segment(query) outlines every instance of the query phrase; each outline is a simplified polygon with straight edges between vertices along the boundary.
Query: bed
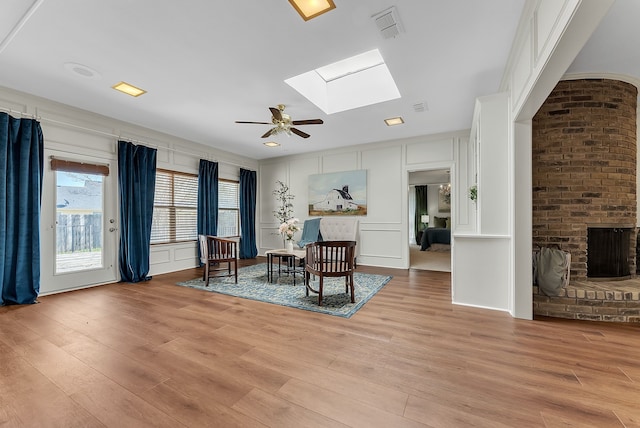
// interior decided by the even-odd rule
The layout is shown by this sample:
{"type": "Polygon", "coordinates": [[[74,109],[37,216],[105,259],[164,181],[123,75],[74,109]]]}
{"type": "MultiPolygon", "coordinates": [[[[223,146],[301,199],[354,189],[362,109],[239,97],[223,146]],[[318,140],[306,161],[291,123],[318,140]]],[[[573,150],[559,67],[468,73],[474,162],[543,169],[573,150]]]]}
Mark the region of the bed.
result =
{"type": "Polygon", "coordinates": [[[446,244],[450,244],[451,229],[445,228],[428,228],[423,231],[421,242],[421,246],[420,251],[424,251],[428,249],[431,245],[435,243],[446,244]]]}

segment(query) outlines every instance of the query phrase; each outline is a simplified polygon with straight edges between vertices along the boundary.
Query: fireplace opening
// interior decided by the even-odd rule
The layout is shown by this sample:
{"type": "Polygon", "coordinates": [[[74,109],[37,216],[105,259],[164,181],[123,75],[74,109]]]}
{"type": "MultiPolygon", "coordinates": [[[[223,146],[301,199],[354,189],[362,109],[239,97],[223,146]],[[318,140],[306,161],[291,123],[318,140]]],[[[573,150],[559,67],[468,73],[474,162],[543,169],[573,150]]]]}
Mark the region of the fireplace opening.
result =
{"type": "Polygon", "coordinates": [[[630,250],[630,240],[632,236],[632,228],[620,227],[589,227],[587,231],[587,277],[592,278],[616,278],[623,279],[630,276],[629,258],[630,250]]]}

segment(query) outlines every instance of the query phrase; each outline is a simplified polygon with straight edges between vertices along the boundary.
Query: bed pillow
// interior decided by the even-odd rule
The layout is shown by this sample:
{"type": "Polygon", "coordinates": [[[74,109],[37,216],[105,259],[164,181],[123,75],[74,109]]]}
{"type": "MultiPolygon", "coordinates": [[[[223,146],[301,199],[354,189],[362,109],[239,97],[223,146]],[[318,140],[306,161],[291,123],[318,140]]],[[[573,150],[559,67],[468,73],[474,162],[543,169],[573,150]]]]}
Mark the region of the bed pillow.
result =
{"type": "Polygon", "coordinates": [[[435,216],[434,217],[434,227],[437,228],[446,228],[446,218],[435,216]]]}
{"type": "Polygon", "coordinates": [[[449,217],[448,216],[445,220],[446,224],[446,228],[449,229],[451,228],[451,218],[449,217]]]}

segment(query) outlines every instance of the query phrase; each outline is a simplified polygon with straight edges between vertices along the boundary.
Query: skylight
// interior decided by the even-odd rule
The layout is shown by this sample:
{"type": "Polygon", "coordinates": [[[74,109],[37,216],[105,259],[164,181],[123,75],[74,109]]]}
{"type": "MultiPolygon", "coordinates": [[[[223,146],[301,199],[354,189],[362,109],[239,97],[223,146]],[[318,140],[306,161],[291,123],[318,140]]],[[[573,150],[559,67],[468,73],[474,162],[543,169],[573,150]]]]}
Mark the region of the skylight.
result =
{"type": "Polygon", "coordinates": [[[285,80],[285,82],[316,105],[327,114],[340,112],[399,98],[400,94],[388,68],[378,50],[374,49],[370,51],[330,64],[285,80]]]}

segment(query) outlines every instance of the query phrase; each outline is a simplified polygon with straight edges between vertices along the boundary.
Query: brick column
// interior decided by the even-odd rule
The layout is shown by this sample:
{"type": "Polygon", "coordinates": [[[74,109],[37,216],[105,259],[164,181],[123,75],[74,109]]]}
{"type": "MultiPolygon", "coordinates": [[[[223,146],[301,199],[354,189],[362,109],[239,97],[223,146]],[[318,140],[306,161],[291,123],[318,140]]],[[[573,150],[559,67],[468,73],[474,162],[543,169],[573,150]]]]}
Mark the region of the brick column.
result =
{"type": "MultiPolygon", "coordinates": [[[[535,246],[549,246],[556,245],[572,254],[571,279],[584,280],[587,275],[587,227],[601,225],[613,227],[636,227],[636,157],[637,89],[633,84],[607,79],[585,79],[560,81],[533,119],[533,242],[535,246]]],[[[636,273],[636,234],[630,242],[630,272],[636,273]]]]}

